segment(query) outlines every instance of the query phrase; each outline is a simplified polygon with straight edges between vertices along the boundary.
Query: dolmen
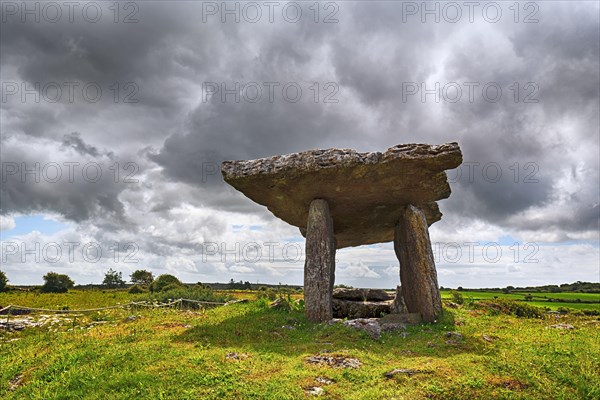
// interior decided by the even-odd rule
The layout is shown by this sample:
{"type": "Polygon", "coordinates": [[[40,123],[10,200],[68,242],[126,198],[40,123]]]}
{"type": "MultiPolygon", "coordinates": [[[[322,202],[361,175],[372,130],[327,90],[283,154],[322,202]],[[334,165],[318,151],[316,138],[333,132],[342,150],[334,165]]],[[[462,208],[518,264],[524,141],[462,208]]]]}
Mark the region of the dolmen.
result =
{"type": "Polygon", "coordinates": [[[449,197],[451,192],[445,170],[456,168],[462,163],[462,153],[457,142],[438,145],[420,144],[399,144],[383,152],[369,152],[363,153],[348,149],[313,150],[252,160],[223,161],[221,170],[225,181],[255,202],[265,206],[278,218],[299,228],[306,241],[304,276],[304,294],[307,318],[318,323],[333,319],[333,291],[335,272],[335,250],[347,247],[394,241],[395,252],[399,261],[401,289],[396,296],[403,296],[395,301],[404,305],[408,313],[419,313],[425,321],[434,322],[441,312],[441,301],[428,227],[442,217],[437,201],[449,197]]]}

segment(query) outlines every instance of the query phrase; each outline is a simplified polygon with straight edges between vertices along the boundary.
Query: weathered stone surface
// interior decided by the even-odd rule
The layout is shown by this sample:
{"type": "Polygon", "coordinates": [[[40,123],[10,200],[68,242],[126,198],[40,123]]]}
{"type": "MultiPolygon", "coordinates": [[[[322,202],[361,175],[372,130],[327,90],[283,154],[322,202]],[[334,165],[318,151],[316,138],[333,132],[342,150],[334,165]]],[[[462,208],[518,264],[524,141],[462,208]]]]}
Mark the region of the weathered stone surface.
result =
{"type": "Polygon", "coordinates": [[[406,313],[402,314],[388,314],[383,316],[379,319],[380,324],[390,324],[395,323],[411,325],[418,324],[422,322],[422,318],[420,313],[406,313]]]}
{"type": "Polygon", "coordinates": [[[412,205],[407,205],[398,222],[394,242],[394,248],[400,263],[400,276],[403,297],[408,311],[412,313],[420,313],[425,321],[433,322],[441,312],[442,306],[434,260],[425,216],[422,210],[412,205]]]}
{"type": "Polygon", "coordinates": [[[401,314],[408,313],[408,310],[404,301],[404,299],[402,293],[402,287],[398,284],[396,291],[396,295],[393,302],[392,301],[391,309],[391,313],[396,314],[401,314]]]}
{"type": "Polygon", "coordinates": [[[301,229],[303,235],[311,202],[317,198],[328,200],[334,225],[337,248],[393,241],[395,225],[407,204],[418,205],[425,213],[429,225],[441,218],[441,214],[435,201],[449,197],[450,190],[444,170],[455,168],[462,162],[462,154],[457,143],[449,143],[436,146],[424,144],[405,144],[392,147],[385,152],[360,153],[353,150],[343,149],[314,150],[286,155],[246,161],[225,161],[222,165],[222,173],[225,181],[259,204],[264,205],[277,217],[301,229]]]}
{"type": "Polygon", "coordinates": [[[332,302],[333,314],[334,318],[378,318],[385,314],[390,313],[391,305],[391,301],[381,302],[372,302],[356,301],[336,299],[334,298],[332,302]]]}
{"type": "Polygon", "coordinates": [[[371,289],[349,288],[335,288],[333,291],[333,298],[345,300],[362,301],[383,301],[392,300],[394,297],[386,292],[385,290],[379,289],[371,289]]]}
{"type": "Polygon", "coordinates": [[[333,316],[332,309],[332,297],[335,269],[335,239],[333,235],[333,225],[327,201],[320,199],[316,199],[311,202],[308,216],[306,242],[306,250],[304,272],[304,296],[307,318],[312,321],[319,322],[329,321],[333,316]]]}

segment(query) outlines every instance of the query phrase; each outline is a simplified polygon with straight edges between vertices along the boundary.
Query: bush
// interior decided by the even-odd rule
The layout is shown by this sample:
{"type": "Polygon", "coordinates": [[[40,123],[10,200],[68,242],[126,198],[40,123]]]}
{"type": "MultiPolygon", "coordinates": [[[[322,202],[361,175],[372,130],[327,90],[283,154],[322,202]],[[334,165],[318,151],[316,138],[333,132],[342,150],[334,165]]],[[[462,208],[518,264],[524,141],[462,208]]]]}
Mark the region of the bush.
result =
{"type": "Polygon", "coordinates": [[[493,299],[495,300],[482,301],[476,304],[481,307],[486,308],[492,313],[495,314],[501,313],[509,315],[514,315],[518,317],[531,318],[543,318],[543,310],[538,307],[530,305],[525,303],[507,299],[493,299]]]}
{"type": "Polygon", "coordinates": [[[129,288],[128,293],[133,294],[145,293],[146,292],[145,288],[140,285],[136,284],[134,285],[133,285],[129,288]]]}
{"type": "Polygon", "coordinates": [[[45,282],[43,286],[41,287],[41,291],[47,293],[64,293],[74,286],[73,280],[68,276],[63,274],[59,274],[54,272],[48,272],[43,278],[45,282]]]}
{"type": "Polygon", "coordinates": [[[164,274],[159,276],[154,280],[150,286],[150,292],[160,292],[165,290],[165,288],[169,287],[168,291],[178,287],[184,286],[183,285],[180,280],[176,277],[168,274],[164,274]]]}
{"type": "MultiPolygon", "coordinates": [[[[178,299],[186,299],[198,301],[223,302],[228,302],[231,298],[224,295],[215,293],[212,289],[198,287],[197,285],[189,288],[183,286],[179,286],[169,290],[164,290],[159,292],[155,292],[146,297],[149,301],[165,303],[178,299]]],[[[197,308],[191,303],[183,303],[186,307],[197,308]]]]}
{"type": "Polygon", "coordinates": [[[4,291],[6,289],[8,281],[8,278],[7,278],[5,273],[1,271],[0,272],[0,292],[4,291]]]}
{"type": "Polygon", "coordinates": [[[277,294],[275,290],[271,288],[269,288],[268,290],[267,288],[266,294],[267,298],[272,301],[276,299],[277,298],[277,294]]]}
{"type": "Polygon", "coordinates": [[[451,294],[453,298],[453,302],[460,305],[464,304],[464,298],[462,294],[457,291],[451,291],[451,294]]]}

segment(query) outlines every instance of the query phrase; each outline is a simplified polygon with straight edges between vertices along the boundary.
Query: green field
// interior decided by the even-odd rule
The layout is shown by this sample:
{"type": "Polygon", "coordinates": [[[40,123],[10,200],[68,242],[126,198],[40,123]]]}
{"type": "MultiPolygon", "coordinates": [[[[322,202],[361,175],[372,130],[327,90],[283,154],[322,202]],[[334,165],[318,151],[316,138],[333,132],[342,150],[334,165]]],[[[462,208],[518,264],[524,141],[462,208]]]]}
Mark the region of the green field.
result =
{"type": "MultiPolygon", "coordinates": [[[[312,397],[305,393],[316,385],[323,389],[322,398],[331,399],[549,399],[600,399],[600,322],[597,316],[550,315],[543,318],[527,319],[502,314],[493,315],[467,305],[446,309],[440,322],[409,327],[405,332],[384,333],[379,341],[342,325],[312,324],[301,313],[269,309],[266,299],[199,311],[168,309],[144,310],[122,309],[54,317],[55,323],[16,332],[0,331],[0,398],[13,399],[139,399],[300,399],[312,397]],[[356,369],[309,364],[306,357],[314,355],[357,358],[362,365],[356,369]],[[445,332],[460,332],[464,339],[448,340],[445,332]],[[388,378],[383,375],[395,369],[411,370],[388,378]],[[557,323],[572,324],[572,330],[550,328],[557,323]],[[327,378],[329,384],[316,379],[327,378]]],[[[15,304],[34,306],[85,308],[129,302],[140,298],[121,291],[74,291],[65,295],[18,293],[0,293],[0,305],[15,304]]],[[[8,316],[0,316],[1,323],[8,316]]]]}
{"type": "MultiPolygon", "coordinates": [[[[512,293],[506,294],[500,291],[460,291],[466,301],[490,300],[496,297],[510,299],[518,301],[524,301],[526,295],[531,294],[533,299],[526,303],[540,307],[546,307],[552,310],[555,310],[560,307],[582,310],[595,310],[600,311],[600,294],[592,293],[575,293],[571,292],[561,293],[546,293],[524,292],[512,293]],[[548,301],[548,299],[556,299],[562,301],[548,301]]],[[[450,290],[441,290],[442,299],[451,299],[452,295],[450,290]]]]}

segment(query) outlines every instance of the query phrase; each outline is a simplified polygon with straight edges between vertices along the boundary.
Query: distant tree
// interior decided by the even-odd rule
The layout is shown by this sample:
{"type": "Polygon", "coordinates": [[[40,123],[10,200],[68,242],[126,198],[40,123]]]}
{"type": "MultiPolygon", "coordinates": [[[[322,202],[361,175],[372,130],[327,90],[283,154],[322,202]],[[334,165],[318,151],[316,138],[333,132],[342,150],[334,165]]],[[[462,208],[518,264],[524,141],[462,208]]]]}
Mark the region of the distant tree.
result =
{"type": "Polygon", "coordinates": [[[229,282],[228,287],[230,289],[234,289],[236,288],[236,284],[233,278],[231,278],[229,282]]]}
{"type": "Polygon", "coordinates": [[[463,287],[461,286],[460,286],[456,289],[459,291],[463,291],[463,287]]]}
{"type": "Polygon", "coordinates": [[[252,288],[251,283],[249,281],[245,281],[243,285],[244,289],[247,289],[248,290],[252,288]]]}
{"type": "Polygon", "coordinates": [[[125,282],[122,278],[122,273],[120,272],[114,271],[111,267],[105,274],[102,284],[108,287],[109,288],[114,288],[123,287],[125,286],[125,282]]]}
{"type": "Polygon", "coordinates": [[[135,270],[130,276],[131,282],[134,284],[149,286],[153,281],[154,277],[152,273],[146,270],[135,270]]]}
{"type": "Polygon", "coordinates": [[[53,272],[48,272],[43,278],[45,282],[41,289],[42,292],[53,293],[64,293],[74,286],[74,281],[68,276],[64,274],[60,274],[53,272]]]}
{"type": "Polygon", "coordinates": [[[4,291],[6,288],[8,281],[8,279],[5,273],[1,271],[0,272],[0,292],[4,291]]]}
{"type": "Polygon", "coordinates": [[[525,294],[524,300],[527,301],[532,301],[533,297],[531,294],[527,294],[526,296],[525,294]]]}
{"type": "Polygon", "coordinates": [[[180,280],[176,277],[172,275],[168,274],[164,274],[159,276],[154,280],[150,286],[150,292],[159,292],[164,290],[168,287],[171,288],[181,286],[183,285],[180,280]]]}

